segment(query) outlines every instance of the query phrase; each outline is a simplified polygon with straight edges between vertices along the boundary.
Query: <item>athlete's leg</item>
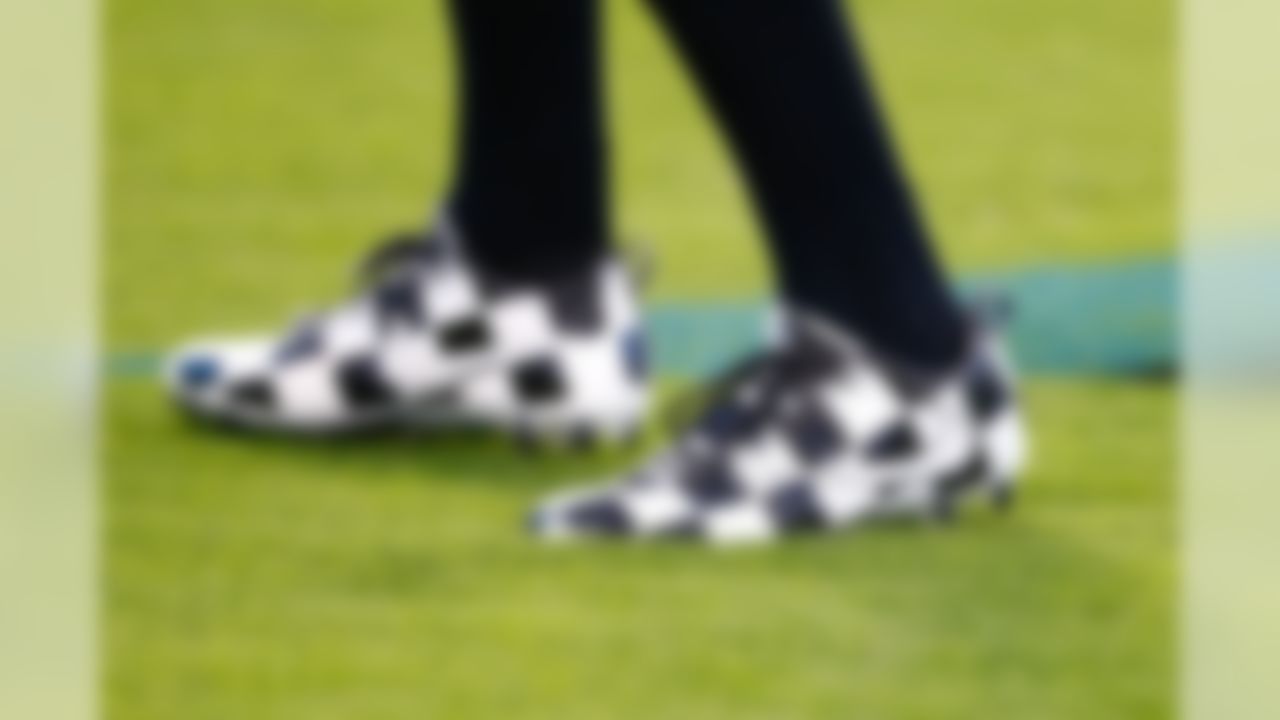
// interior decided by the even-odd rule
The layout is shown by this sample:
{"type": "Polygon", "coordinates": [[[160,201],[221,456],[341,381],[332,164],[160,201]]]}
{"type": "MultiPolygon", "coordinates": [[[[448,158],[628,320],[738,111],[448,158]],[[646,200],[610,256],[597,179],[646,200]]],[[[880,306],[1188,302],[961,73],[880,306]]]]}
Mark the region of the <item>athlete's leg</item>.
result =
{"type": "Polygon", "coordinates": [[[461,97],[461,150],[453,209],[470,251],[480,264],[503,275],[534,278],[588,265],[603,253],[609,233],[606,141],[601,108],[599,45],[599,7],[596,0],[450,0],[458,50],[461,97]]]}
{"type": "Polygon", "coordinates": [[[941,367],[957,359],[963,346],[964,327],[934,260],[926,232],[896,158],[865,67],[836,0],[651,0],[686,58],[733,143],[767,227],[785,296],[864,336],[886,350],[918,364],[941,367]]]}

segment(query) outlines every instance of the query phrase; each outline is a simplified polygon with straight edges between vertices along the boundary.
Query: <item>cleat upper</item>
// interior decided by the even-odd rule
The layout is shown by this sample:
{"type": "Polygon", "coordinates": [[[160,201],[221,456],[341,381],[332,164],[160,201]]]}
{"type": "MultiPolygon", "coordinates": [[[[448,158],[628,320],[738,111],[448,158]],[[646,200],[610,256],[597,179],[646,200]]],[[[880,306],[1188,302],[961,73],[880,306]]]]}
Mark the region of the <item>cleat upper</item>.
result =
{"type": "Polygon", "coordinates": [[[630,477],[548,500],[535,514],[542,520],[535,528],[553,528],[556,538],[595,537],[603,534],[655,538],[698,538],[714,544],[759,543],[785,535],[841,529],[878,517],[903,514],[949,518],[963,497],[979,488],[1006,487],[1024,463],[1024,443],[1008,365],[990,331],[980,331],[970,356],[957,369],[930,377],[887,360],[866,345],[809,315],[793,313],[779,345],[737,368],[713,390],[706,410],[680,434],[673,446],[630,477]]]}
{"type": "Polygon", "coordinates": [[[400,238],[366,262],[361,273],[364,285],[352,299],[327,312],[309,318],[278,337],[208,340],[189,344],[171,357],[166,375],[178,402],[202,416],[254,428],[291,432],[338,432],[390,425],[474,425],[557,433],[584,426],[605,436],[638,423],[648,407],[648,379],[634,371],[636,345],[643,342],[635,287],[627,267],[610,257],[577,272],[537,285],[493,277],[471,264],[456,236],[442,232],[432,237],[400,238]]]}

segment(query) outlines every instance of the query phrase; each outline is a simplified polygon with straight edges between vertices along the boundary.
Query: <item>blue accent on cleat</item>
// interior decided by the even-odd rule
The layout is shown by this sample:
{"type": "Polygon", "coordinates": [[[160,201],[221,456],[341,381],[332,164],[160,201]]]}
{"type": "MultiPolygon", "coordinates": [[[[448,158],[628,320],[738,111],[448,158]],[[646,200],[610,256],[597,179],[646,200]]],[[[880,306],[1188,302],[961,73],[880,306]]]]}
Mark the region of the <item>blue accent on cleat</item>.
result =
{"type": "Polygon", "coordinates": [[[179,379],[182,386],[190,390],[196,391],[206,388],[218,378],[219,369],[215,360],[206,356],[188,358],[181,365],[179,369],[179,379]]]}
{"type": "Polygon", "coordinates": [[[624,340],[623,352],[628,370],[632,377],[639,381],[646,380],[651,372],[648,344],[643,330],[638,328],[628,333],[624,340]]]}

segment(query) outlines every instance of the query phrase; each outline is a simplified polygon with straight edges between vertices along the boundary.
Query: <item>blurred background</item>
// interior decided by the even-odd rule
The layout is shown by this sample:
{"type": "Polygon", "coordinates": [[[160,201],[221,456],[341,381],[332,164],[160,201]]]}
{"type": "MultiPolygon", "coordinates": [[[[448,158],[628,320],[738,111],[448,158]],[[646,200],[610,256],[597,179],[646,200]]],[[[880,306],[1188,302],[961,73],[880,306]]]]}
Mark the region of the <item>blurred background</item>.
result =
{"type": "MultiPolygon", "coordinates": [[[[955,529],[892,529],[729,556],[677,548],[601,548],[554,552],[531,545],[517,529],[524,507],[551,486],[617,466],[620,455],[529,462],[502,443],[480,438],[396,439],[323,447],[209,437],[178,423],[150,377],[158,351],[194,329],[268,327],[345,290],[352,262],[386,230],[425,222],[450,178],[454,110],[450,51],[441,3],[418,0],[112,0],[105,6],[107,395],[106,700],[111,718],[626,718],[630,717],[769,718],[1170,717],[1173,704],[1172,412],[1174,396],[1173,4],[1157,0],[858,0],[852,3],[903,151],[945,255],[965,286],[1011,293],[1020,307],[1014,339],[1025,364],[1038,456],[1020,512],[1001,519],[977,509],[955,529]]],[[[754,311],[770,286],[756,227],[722,144],[641,2],[608,0],[609,79],[620,229],[654,247],[660,259],[653,320],[672,385],[700,374],[749,341],[754,311]]]]}

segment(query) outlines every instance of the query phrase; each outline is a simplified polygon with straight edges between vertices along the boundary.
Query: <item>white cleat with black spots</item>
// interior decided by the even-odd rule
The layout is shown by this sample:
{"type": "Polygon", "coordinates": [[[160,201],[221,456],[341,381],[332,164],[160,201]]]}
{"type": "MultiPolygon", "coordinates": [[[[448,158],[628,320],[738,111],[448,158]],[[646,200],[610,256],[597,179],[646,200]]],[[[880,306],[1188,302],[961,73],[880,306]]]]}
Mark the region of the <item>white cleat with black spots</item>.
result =
{"type": "Polygon", "coordinates": [[[767,542],[786,535],[843,530],[877,518],[911,516],[947,519],[965,496],[980,492],[1001,508],[1009,503],[1026,454],[1024,432],[1015,398],[1011,368],[992,330],[976,329],[967,358],[950,372],[928,375],[912,372],[879,356],[862,343],[815,318],[793,312],[776,347],[743,364],[717,384],[707,408],[671,448],[626,477],[552,497],[531,514],[530,530],[550,541],[599,538],[682,539],[729,545],[767,542]]]}
{"type": "Polygon", "coordinates": [[[330,435],[385,428],[458,426],[496,428],[527,438],[578,440],[627,436],[643,422],[649,403],[646,351],[636,285],[625,262],[607,257],[589,269],[538,285],[512,283],[483,273],[467,260],[462,244],[448,232],[403,238],[383,248],[364,268],[361,291],[351,300],[300,323],[282,335],[202,339],[188,343],[167,361],[166,380],[177,403],[198,417],[228,426],[304,435],[330,435]]]}

